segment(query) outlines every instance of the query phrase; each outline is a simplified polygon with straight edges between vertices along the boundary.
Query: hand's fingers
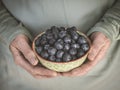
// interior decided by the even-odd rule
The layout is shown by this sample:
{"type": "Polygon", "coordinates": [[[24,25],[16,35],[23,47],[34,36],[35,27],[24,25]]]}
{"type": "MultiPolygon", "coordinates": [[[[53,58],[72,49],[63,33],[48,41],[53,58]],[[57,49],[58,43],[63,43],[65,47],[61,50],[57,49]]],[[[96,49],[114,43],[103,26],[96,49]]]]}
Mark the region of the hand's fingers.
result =
{"type": "Polygon", "coordinates": [[[110,43],[108,39],[107,42],[105,46],[101,49],[94,61],[89,61],[84,64],[81,66],[77,68],[72,70],[72,71],[64,73],[61,74],[64,76],[71,76],[69,77],[76,76],[80,76],[84,75],[92,69],[104,56],[105,54],[106,56],[106,53],[110,45],[110,43]]]}
{"type": "Polygon", "coordinates": [[[104,45],[104,43],[103,42],[99,42],[96,40],[95,40],[92,45],[91,49],[88,55],[89,60],[92,60],[90,61],[94,60],[94,59],[101,49],[104,45]]]}
{"type": "Polygon", "coordinates": [[[106,43],[107,38],[102,34],[99,32],[97,33],[94,34],[96,35],[93,34],[94,37],[91,37],[92,41],[93,40],[91,49],[88,56],[89,60],[94,60],[97,55],[101,49],[106,43]]]}
{"type": "Polygon", "coordinates": [[[35,65],[39,62],[38,61],[35,55],[34,54],[34,53],[31,48],[29,44],[27,43],[29,42],[28,38],[25,38],[27,37],[20,35],[22,36],[18,39],[14,40],[14,42],[16,46],[16,48],[20,50],[23,54],[26,59],[33,65],[35,65]]]}
{"type": "Polygon", "coordinates": [[[14,61],[17,65],[19,65],[28,71],[30,71],[32,68],[30,64],[23,58],[21,54],[16,48],[11,46],[11,51],[13,55],[14,61]]]}
{"type": "Polygon", "coordinates": [[[95,62],[93,63],[97,62],[96,63],[100,60],[105,56],[107,51],[108,51],[108,49],[110,46],[110,41],[108,40],[106,40],[106,44],[104,46],[100,51],[98,54],[95,58],[95,62]]]}
{"type": "Polygon", "coordinates": [[[38,67],[37,65],[37,67],[33,66],[26,61],[22,56],[21,54],[20,56],[20,52],[16,49],[17,48],[11,47],[11,49],[14,59],[15,63],[19,65],[23,68],[30,73],[35,77],[37,75],[38,76],[39,75],[41,77],[53,77],[57,76],[57,73],[53,71],[46,69],[42,67],[38,67]]]}
{"type": "Polygon", "coordinates": [[[33,73],[35,73],[39,75],[39,74],[45,76],[49,76],[47,77],[52,76],[57,76],[57,72],[51,71],[53,70],[49,70],[47,69],[42,67],[40,68],[39,66],[35,66],[33,69],[33,73]]]}
{"type": "Polygon", "coordinates": [[[35,75],[33,76],[37,79],[45,79],[48,78],[46,79],[50,78],[54,78],[56,76],[49,76],[41,75],[37,74],[39,75],[35,75]]]}
{"type": "Polygon", "coordinates": [[[63,76],[67,76],[72,77],[77,76],[81,76],[87,73],[87,71],[89,71],[93,66],[91,61],[88,61],[88,62],[77,68],[72,70],[69,72],[62,73],[63,76]]]}

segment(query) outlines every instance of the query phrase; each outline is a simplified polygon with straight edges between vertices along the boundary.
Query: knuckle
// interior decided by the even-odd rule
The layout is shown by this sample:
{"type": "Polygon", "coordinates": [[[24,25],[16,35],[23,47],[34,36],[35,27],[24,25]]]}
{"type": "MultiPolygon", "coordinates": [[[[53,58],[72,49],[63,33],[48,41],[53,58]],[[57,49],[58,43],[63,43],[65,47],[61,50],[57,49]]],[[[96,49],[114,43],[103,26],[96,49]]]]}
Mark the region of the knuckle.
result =
{"type": "Polygon", "coordinates": [[[29,58],[33,57],[34,53],[30,50],[29,50],[27,51],[26,52],[26,57],[29,58]]]}

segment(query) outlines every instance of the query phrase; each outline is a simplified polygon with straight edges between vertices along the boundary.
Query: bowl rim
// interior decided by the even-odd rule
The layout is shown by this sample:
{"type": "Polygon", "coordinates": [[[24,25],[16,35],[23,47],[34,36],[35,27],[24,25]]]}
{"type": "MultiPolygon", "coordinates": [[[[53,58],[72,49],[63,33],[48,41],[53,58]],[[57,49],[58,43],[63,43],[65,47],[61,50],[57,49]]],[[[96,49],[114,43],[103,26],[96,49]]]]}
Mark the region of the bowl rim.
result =
{"type": "MultiPolygon", "coordinates": [[[[37,38],[41,36],[41,35],[45,33],[45,31],[42,32],[36,36],[33,40],[32,45],[32,49],[38,59],[41,59],[46,61],[49,62],[54,63],[63,64],[73,62],[79,60],[88,54],[91,49],[91,42],[89,38],[82,32],[79,30],[76,31],[76,32],[81,35],[85,37],[86,38],[88,43],[90,47],[88,51],[82,56],[81,57],[70,61],[64,62],[57,62],[51,61],[42,57],[39,55],[37,53],[35,49],[35,42],[37,38]]],[[[41,60],[39,60],[39,61],[40,61],[41,60]]]]}

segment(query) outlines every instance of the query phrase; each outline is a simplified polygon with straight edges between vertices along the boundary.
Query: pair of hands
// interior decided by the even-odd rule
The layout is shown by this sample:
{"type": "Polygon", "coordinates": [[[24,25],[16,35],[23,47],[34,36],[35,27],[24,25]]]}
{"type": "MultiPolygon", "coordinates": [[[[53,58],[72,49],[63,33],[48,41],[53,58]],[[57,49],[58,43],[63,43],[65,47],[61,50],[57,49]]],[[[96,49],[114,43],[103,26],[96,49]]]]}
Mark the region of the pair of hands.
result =
{"type": "Polygon", "coordinates": [[[88,61],[84,63],[84,64],[79,67],[72,70],[68,72],[63,73],[59,73],[45,68],[38,64],[38,61],[32,50],[30,46],[30,42],[28,38],[24,35],[19,35],[12,41],[10,45],[10,49],[14,58],[14,62],[18,65],[20,66],[30,73],[33,77],[38,78],[50,78],[62,75],[63,76],[80,76],[84,75],[92,69],[105,55],[110,45],[110,41],[105,35],[100,32],[94,32],[90,37],[90,38],[92,42],[92,46],[88,56],[88,61]]]}

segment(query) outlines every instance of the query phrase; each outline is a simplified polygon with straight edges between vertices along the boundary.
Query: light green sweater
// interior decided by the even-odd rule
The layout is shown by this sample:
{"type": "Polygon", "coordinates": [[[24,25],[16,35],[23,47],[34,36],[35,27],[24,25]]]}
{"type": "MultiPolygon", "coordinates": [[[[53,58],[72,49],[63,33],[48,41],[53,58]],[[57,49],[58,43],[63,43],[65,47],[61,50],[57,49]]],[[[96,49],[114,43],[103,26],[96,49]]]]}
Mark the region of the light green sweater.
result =
{"type": "Polygon", "coordinates": [[[120,54],[120,0],[118,0],[114,5],[113,3],[114,0],[103,0],[105,1],[99,0],[90,0],[92,1],[86,0],[50,0],[52,1],[46,0],[28,0],[30,1],[24,0],[3,0],[4,4],[5,4],[6,8],[1,4],[0,5],[0,56],[0,89],[3,90],[34,90],[69,90],[120,90],[120,84],[119,86],[120,81],[119,74],[120,76],[120,71],[119,69],[120,65],[119,61],[120,57],[119,52],[120,54]],[[67,26],[75,26],[88,35],[89,35],[94,32],[97,31],[104,33],[111,41],[112,42],[107,54],[101,62],[100,62],[89,72],[85,76],[72,78],[64,77],[59,77],[51,79],[47,79],[37,80],[35,79],[28,73],[23,69],[19,67],[14,64],[13,59],[9,50],[9,45],[12,40],[19,34],[24,34],[26,35],[32,40],[34,36],[38,34],[40,32],[53,25],[69,27],[67,26]],[[8,8],[9,12],[5,9],[8,8]],[[99,18],[103,15],[101,19],[99,18]],[[113,5],[111,8],[112,3],[113,5]],[[24,26],[22,24],[23,22],[24,26]],[[29,33],[31,32],[32,34],[29,33]]]}

